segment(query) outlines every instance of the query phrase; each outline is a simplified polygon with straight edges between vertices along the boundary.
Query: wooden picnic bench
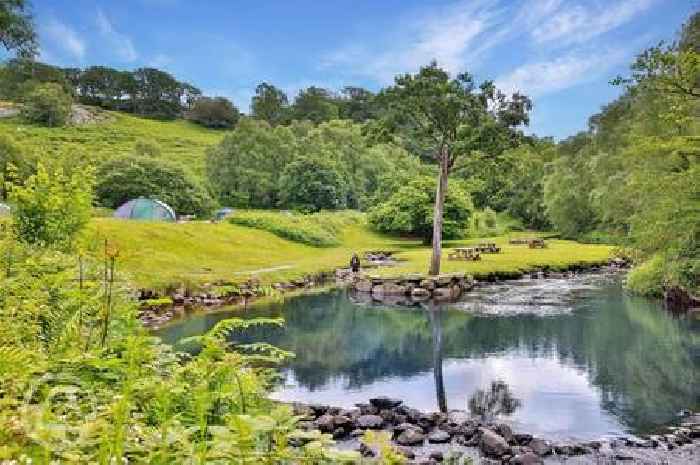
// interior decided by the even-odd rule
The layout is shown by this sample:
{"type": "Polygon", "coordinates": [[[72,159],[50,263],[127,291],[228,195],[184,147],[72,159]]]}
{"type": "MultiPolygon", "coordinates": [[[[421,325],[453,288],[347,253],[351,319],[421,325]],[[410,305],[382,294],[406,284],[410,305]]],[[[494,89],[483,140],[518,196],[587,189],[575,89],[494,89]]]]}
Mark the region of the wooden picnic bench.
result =
{"type": "Polygon", "coordinates": [[[481,243],[476,246],[477,250],[482,253],[499,253],[501,249],[497,247],[495,243],[481,243]]]}
{"type": "Polygon", "coordinates": [[[533,238],[528,240],[528,244],[529,248],[533,249],[536,248],[545,248],[546,246],[545,242],[543,239],[539,238],[533,238]]]}
{"type": "Polygon", "coordinates": [[[476,261],[481,259],[479,249],[472,247],[468,247],[464,248],[456,248],[448,254],[448,260],[465,260],[476,261]]]}

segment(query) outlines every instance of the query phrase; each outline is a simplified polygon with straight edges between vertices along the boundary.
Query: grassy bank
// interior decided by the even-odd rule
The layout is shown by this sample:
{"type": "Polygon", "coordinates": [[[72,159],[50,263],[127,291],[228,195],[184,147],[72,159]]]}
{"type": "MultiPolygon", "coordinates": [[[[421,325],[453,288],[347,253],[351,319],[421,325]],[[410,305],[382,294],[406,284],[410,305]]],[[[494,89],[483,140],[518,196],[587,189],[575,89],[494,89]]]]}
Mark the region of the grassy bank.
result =
{"type": "MultiPolygon", "coordinates": [[[[100,237],[106,237],[119,248],[121,267],[138,287],[161,287],[177,283],[196,285],[219,280],[242,281],[254,276],[267,283],[292,279],[307,274],[346,266],[352,253],[370,250],[393,250],[400,261],[397,266],[380,270],[381,274],[388,275],[426,272],[431,250],[419,241],[382,235],[373,232],[361,221],[348,223],[337,234],[338,245],[327,247],[316,247],[288,240],[263,230],[226,223],[214,224],[197,222],[185,224],[134,222],[110,219],[94,219],[89,229],[100,237]]],[[[448,261],[445,253],[443,272],[465,272],[476,275],[484,275],[494,272],[509,273],[540,267],[563,268],[573,264],[602,262],[608,258],[612,247],[601,245],[592,245],[560,240],[549,240],[547,249],[529,249],[525,246],[508,245],[509,235],[488,238],[503,248],[501,254],[485,255],[480,262],[448,261]]],[[[478,242],[480,239],[446,242],[446,248],[478,242]]]]}
{"type": "Polygon", "coordinates": [[[55,157],[60,154],[83,154],[91,160],[102,161],[115,158],[132,153],[135,143],[140,140],[149,140],[158,144],[162,152],[161,157],[182,166],[185,170],[196,176],[202,176],[204,172],[204,157],[206,148],[219,142],[225,132],[209,129],[184,120],[166,121],[152,120],[118,112],[107,112],[109,120],[97,123],[56,128],[50,128],[26,123],[20,118],[0,118],[0,134],[10,135],[24,148],[44,157],[55,157]]]}

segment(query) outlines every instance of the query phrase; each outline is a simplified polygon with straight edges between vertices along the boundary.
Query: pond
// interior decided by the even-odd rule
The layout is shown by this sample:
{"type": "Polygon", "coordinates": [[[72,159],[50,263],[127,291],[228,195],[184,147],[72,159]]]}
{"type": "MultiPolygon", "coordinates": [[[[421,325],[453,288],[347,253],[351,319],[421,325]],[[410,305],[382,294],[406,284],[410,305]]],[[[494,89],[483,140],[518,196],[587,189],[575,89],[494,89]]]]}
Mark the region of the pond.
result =
{"type": "Polygon", "coordinates": [[[296,358],[283,369],[283,381],[272,394],[275,399],[349,407],[379,395],[401,398],[407,405],[426,411],[461,409],[480,415],[498,416],[518,430],[553,438],[591,439],[627,433],[647,433],[674,420],[679,410],[700,408],[700,322],[686,317],[674,317],[655,302],[625,295],[618,276],[602,274],[584,274],[568,279],[531,279],[479,286],[454,304],[407,306],[381,304],[344,290],[295,297],[242,311],[198,314],[156,331],[167,342],[173,343],[181,338],[204,332],[218,321],[233,315],[248,317],[282,316],[287,320],[285,329],[262,328],[247,336],[246,340],[263,340],[296,353],[296,358]]]}

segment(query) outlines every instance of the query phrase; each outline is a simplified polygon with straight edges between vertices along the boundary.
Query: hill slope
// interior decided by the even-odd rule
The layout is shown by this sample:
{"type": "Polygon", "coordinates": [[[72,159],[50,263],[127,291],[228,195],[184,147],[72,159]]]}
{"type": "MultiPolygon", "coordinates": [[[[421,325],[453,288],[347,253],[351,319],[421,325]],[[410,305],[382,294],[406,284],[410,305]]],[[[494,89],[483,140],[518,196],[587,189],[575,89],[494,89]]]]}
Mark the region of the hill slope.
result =
{"type": "Polygon", "coordinates": [[[8,118],[0,118],[0,133],[11,135],[18,143],[42,157],[49,157],[62,153],[75,152],[98,162],[131,153],[136,142],[140,140],[150,140],[161,146],[163,158],[178,164],[195,176],[201,178],[204,172],[204,156],[206,148],[219,142],[223,136],[224,131],[208,129],[184,120],[161,121],[142,118],[119,112],[104,112],[108,117],[107,121],[59,128],[50,128],[29,124],[16,117],[8,118]]]}

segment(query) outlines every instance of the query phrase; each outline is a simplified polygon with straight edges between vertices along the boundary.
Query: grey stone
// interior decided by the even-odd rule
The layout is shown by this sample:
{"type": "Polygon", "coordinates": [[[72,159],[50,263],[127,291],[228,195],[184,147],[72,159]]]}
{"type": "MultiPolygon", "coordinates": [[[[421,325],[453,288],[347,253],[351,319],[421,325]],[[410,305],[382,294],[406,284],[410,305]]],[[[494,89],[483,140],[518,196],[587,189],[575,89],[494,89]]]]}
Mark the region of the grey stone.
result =
{"type": "Polygon", "coordinates": [[[543,465],[543,461],[537,454],[530,452],[519,454],[512,458],[510,463],[513,465],[543,465]]]}
{"type": "Polygon", "coordinates": [[[405,446],[409,446],[422,445],[426,436],[421,431],[416,428],[411,428],[404,431],[396,438],[396,442],[400,445],[405,446]]]}
{"type": "Polygon", "coordinates": [[[415,458],[415,454],[411,448],[404,446],[398,445],[393,448],[399,453],[405,457],[411,460],[415,458]]]}
{"type": "Polygon", "coordinates": [[[497,433],[486,428],[479,428],[480,436],[479,446],[482,452],[487,456],[500,457],[509,453],[510,451],[510,447],[505,439],[497,433]]]}
{"type": "Polygon", "coordinates": [[[534,438],[526,445],[529,447],[538,455],[543,456],[551,454],[553,450],[552,449],[551,445],[542,439],[538,438],[534,438]]]}
{"type": "Polygon", "coordinates": [[[428,436],[428,442],[437,444],[441,444],[446,443],[450,441],[450,435],[445,431],[437,430],[433,432],[428,436]]]}
{"type": "Polygon", "coordinates": [[[383,419],[377,415],[362,415],[357,419],[356,424],[358,428],[367,429],[380,429],[383,423],[383,419]]]}
{"type": "Polygon", "coordinates": [[[331,433],[335,430],[334,418],[332,415],[324,414],[315,420],[315,424],[317,428],[321,431],[325,433],[331,433]]]}
{"type": "Polygon", "coordinates": [[[397,407],[402,404],[402,401],[398,399],[394,399],[384,396],[369,399],[369,404],[379,409],[392,409],[397,407]]]}

